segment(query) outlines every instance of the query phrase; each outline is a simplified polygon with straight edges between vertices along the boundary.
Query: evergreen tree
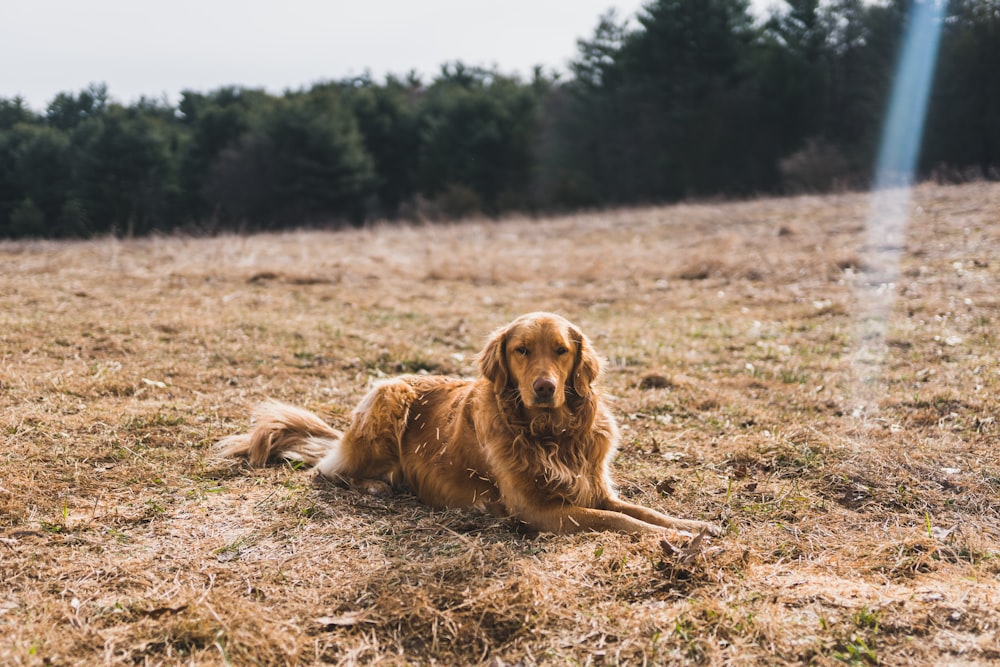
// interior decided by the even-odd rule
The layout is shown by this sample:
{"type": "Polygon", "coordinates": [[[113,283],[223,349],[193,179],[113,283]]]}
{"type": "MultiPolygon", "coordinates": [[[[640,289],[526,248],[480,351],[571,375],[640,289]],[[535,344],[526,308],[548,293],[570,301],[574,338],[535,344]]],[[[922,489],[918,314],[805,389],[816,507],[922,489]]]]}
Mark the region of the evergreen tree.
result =
{"type": "Polygon", "coordinates": [[[0,222],[9,220],[11,236],[57,236],[61,234],[60,224],[68,190],[71,186],[69,139],[63,131],[37,124],[19,123],[0,136],[0,189],[0,222]]]}
{"type": "Polygon", "coordinates": [[[208,193],[211,171],[225,149],[234,148],[250,127],[252,115],[273,104],[273,99],[262,90],[232,87],[224,87],[207,94],[186,91],[182,93],[178,111],[185,138],[179,157],[179,182],[181,190],[180,212],[185,221],[208,227],[218,224],[219,202],[211,198],[208,193]]]}
{"type": "Polygon", "coordinates": [[[250,126],[235,145],[222,151],[211,169],[208,188],[211,201],[234,220],[267,227],[363,220],[365,201],[373,188],[374,174],[372,160],[366,151],[355,119],[335,88],[322,87],[307,94],[289,94],[250,118],[250,126]]]}
{"type": "Polygon", "coordinates": [[[104,113],[88,118],[73,128],[70,137],[73,153],[73,186],[70,192],[69,213],[80,217],[73,224],[85,222],[91,232],[112,232],[129,235],[147,233],[153,229],[170,229],[176,193],[176,142],[173,138],[171,128],[159,120],[118,105],[110,105],[104,113]]]}
{"type": "Polygon", "coordinates": [[[0,98],[0,132],[8,130],[18,123],[34,123],[38,121],[37,117],[26,104],[22,97],[17,96],[11,99],[0,98]]]}
{"type": "Polygon", "coordinates": [[[514,79],[492,71],[456,64],[443,67],[441,75],[428,89],[420,108],[421,133],[420,190],[425,195],[439,200],[456,215],[473,213],[476,207],[493,216],[501,211],[522,209],[528,206],[533,160],[532,144],[537,128],[537,101],[533,90],[514,79]]]}
{"type": "Polygon", "coordinates": [[[366,207],[366,218],[395,217],[403,203],[415,195],[420,152],[419,104],[424,92],[419,78],[413,73],[405,79],[389,76],[383,85],[377,85],[368,75],[337,86],[345,97],[355,117],[367,152],[373,160],[374,174],[374,195],[366,207]]]}
{"type": "Polygon", "coordinates": [[[101,116],[107,109],[109,102],[108,92],[106,84],[92,84],[78,95],[64,92],[58,94],[48,106],[45,115],[48,125],[64,131],[69,131],[88,119],[101,116]]]}
{"type": "Polygon", "coordinates": [[[930,102],[921,163],[925,173],[935,169],[946,178],[984,177],[1000,178],[1000,78],[997,74],[1000,70],[1000,0],[951,0],[943,32],[935,81],[930,102]]]}

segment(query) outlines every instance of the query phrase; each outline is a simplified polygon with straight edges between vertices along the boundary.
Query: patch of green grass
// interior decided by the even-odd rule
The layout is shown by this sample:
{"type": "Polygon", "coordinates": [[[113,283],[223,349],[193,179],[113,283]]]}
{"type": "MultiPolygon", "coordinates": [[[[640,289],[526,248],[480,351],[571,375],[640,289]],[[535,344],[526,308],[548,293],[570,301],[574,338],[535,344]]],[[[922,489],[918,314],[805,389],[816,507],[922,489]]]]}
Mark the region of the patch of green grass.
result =
{"type": "Polygon", "coordinates": [[[873,646],[869,646],[868,642],[863,638],[856,635],[851,635],[849,639],[839,644],[831,653],[831,657],[853,667],[861,667],[867,665],[876,665],[880,664],[877,652],[873,646]]]}
{"type": "Polygon", "coordinates": [[[185,416],[178,414],[171,414],[159,411],[152,414],[137,415],[127,418],[123,424],[123,428],[127,431],[133,433],[140,433],[151,429],[164,428],[173,428],[185,423],[185,416]]]}
{"type": "Polygon", "coordinates": [[[800,366],[793,368],[782,368],[779,372],[779,377],[782,383],[787,384],[808,384],[809,380],[809,370],[800,366]]]}
{"type": "Polygon", "coordinates": [[[881,620],[882,614],[876,610],[872,610],[867,606],[863,606],[853,614],[851,619],[855,626],[860,629],[869,631],[873,634],[878,634],[881,620]]]}

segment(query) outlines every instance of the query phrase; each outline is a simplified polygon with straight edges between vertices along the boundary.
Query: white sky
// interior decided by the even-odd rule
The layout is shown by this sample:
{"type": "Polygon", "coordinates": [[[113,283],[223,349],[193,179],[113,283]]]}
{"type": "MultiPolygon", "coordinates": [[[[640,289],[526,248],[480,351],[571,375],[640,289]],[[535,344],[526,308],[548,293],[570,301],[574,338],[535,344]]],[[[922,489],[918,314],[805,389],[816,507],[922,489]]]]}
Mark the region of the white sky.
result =
{"type": "MultiPolygon", "coordinates": [[[[430,79],[443,63],[460,60],[470,65],[496,66],[503,72],[529,76],[535,64],[562,71],[577,52],[576,39],[591,37],[600,15],[613,6],[621,17],[633,16],[644,0],[175,0],[154,3],[147,0],[0,0],[0,97],[22,96],[34,110],[42,110],[58,92],[78,92],[92,82],[105,82],[113,99],[130,104],[143,95],[176,101],[181,90],[209,91],[225,85],[262,87],[273,93],[306,87],[316,82],[363,74],[367,69],[379,81],[388,73],[404,74],[413,69],[430,79]]],[[[774,0],[752,0],[758,11],[774,0]]]]}

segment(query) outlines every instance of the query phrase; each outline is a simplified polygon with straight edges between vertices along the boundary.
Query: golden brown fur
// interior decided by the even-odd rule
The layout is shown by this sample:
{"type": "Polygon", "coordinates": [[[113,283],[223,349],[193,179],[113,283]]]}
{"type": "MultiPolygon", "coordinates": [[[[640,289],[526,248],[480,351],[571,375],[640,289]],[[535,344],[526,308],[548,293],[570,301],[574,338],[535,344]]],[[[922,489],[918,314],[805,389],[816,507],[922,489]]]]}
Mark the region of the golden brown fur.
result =
{"type": "Polygon", "coordinates": [[[256,466],[277,458],[295,458],[315,465],[322,475],[374,494],[388,494],[394,488],[410,488],[423,502],[436,507],[473,507],[519,520],[530,530],[564,533],[585,530],[613,530],[636,533],[675,530],[718,532],[714,525],[679,519],[619,499],[608,471],[619,438],[616,423],[601,399],[597,385],[601,364],[581,330],[563,318],[549,313],[531,313],[493,333],[479,358],[480,377],[470,381],[437,376],[403,376],[376,385],[353,412],[351,424],[343,435],[311,412],[278,403],[265,403],[257,411],[252,432],[227,438],[220,443],[224,455],[244,455],[256,466]]]}

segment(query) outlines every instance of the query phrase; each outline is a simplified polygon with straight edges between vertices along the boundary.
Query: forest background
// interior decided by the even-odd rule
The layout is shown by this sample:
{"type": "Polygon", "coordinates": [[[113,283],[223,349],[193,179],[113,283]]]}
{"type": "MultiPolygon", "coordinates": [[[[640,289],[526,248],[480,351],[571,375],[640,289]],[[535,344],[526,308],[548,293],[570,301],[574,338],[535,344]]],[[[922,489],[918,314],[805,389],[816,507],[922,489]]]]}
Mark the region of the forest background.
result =
{"type": "MultiPolygon", "coordinates": [[[[654,0],[629,25],[609,12],[580,45],[567,77],[537,68],[531,80],[457,62],[446,63],[430,82],[414,74],[327,81],[277,96],[258,89],[227,87],[208,92],[184,91],[176,105],[147,97],[126,106],[115,101],[104,84],[58,95],[39,113],[19,98],[0,98],[0,237],[55,237],[271,229],[357,225],[374,220],[451,220],[480,215],[531,214],[704,198],[837,190],[868,187],[909,6],[923,0],[787,0],[756,20],[744,0],[654,0]]],[[[1000,177],[1000,0],[952,0],[948,4],[917,177],[948,182],[1000,177]]]]}

